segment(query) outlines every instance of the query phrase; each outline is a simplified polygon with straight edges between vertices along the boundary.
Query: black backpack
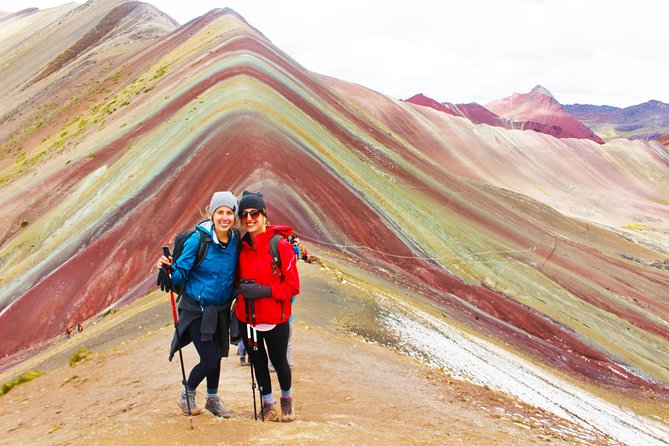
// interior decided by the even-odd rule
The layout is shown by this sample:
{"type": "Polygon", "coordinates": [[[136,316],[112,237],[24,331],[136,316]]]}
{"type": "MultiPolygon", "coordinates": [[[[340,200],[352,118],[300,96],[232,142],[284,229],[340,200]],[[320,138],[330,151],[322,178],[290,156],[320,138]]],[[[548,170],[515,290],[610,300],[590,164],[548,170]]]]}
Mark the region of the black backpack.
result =
{"type": "MultiPolygon", "coordinates": [[[[173,264],[180,257],[183,252],[185,243],[193,234],[197,232],[199,237],[199,243],[194,263],[191,270],[193,270],[200,266],[206,255],[210,244],[212,240],[209,234],[197,228],[195,229],[187,230],[179,233],[175,238],[172,253],[173,264]]],[[[173,285],[173,291],[177,292],[180,297],[185,290],[189,277],[185,277],[187,278],[177,287],[173,285]]]]}
{"type": "Polygon", "coordinates": [[[272,262],[272,267],[274,272],[278,272],[283,280],[283,274],[281,269],[282,265],[281,260],[278,249],[278,244],[281,239],[284,239],[284,237],[278,234],[276,234],[271,237],[270,242],[270,251],[273,259],[272,262]]]}
{"type": "Polygon", "coordinates": [[[199,229],[193,229],[191,230],[183,231],[176,236],[174,243],[172,255],[174,262],[181,256],[186,240],[191,237],[193,233],[197,232],[199,235],[199,245],[196,253],[196,257],[192,269],[198,268],[205,257],[212,239],[207,233],[199,229]]]}
{"type": "MultiPolygon", "coordinates": [[[[186,240],[191,237],[193,233],[197,232],[199,236],[199,243],[194,262],[191,271],[198,268],[206,256],[209,246],[212,240],[208,233],[197,228],[179,233],[175,238],[172,255],[173,261],[174,262],[179,258],[183,251],[186,240]]],[[[239,233],[235,229],[231,229],[234,233],[237,244],[237,255],[239,255],[241,245],[241,241],[239,233]]],[[[188,277],[185,279],[179,287],[173,290],[181,296],[185,290],[186,283],[188,282],[188,277]]]]}

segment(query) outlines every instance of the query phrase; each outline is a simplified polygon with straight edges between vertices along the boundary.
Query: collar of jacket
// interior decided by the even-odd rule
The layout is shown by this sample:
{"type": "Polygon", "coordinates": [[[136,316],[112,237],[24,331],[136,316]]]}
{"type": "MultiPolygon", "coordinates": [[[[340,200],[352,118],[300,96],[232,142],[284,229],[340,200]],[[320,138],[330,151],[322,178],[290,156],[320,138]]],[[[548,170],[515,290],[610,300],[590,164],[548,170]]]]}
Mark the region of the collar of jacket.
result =
{"type": "MultiPolygon", "coordinates": [[[[275,234],[279,234],[283,236],[283,237],[287,237],[292,234],[292,228],[288,226],[282,225],[269,225],[266,229],[266,231],[257,235],[254,240],[256,247],[257,248],[262,246],[269,245],[269,241],[275,234]]],[[[250,247],[254,247],[251,243],[251,235],[247,232],[241,240],[250,247]]]]}

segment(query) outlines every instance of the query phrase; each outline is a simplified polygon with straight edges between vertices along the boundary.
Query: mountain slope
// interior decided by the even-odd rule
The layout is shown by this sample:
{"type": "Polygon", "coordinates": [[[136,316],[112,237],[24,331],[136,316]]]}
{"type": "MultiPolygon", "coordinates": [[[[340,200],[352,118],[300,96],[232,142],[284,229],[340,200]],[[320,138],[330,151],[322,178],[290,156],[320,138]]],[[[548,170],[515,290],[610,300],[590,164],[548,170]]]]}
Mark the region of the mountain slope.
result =
{"type": "MultiPolygon", "coordinates": [[[[655,146],[639,144],[633,151],[624,146],[601,146],[584,141],[558,140],[532,132],[509,132],[485,126],[474,129],[464,121],[421,107],[409,110],[369,90],[327,78],[336,89],[356,99],[355,105],[381,121],[389,133],[401,135],[404,140],[453,173],[477,182],[482,182],[521,192],[550,204],[563,212],[611,226],[625,208],[631,211],[627,218],[642,218],[659,223],[656,234],[663,241],[661,245],[649,240],[652,245],[666,246],[666,207],[643,198],[630,198],[640,192],[639,184],[648,182],[647,169],[634,174],[627,167],[653,164],[664,180],[652,183],[651,189],[659,187],[655,200],[660,200],[666,179],[667,151],[655,146]],[[428,121],[429,132],[422,131],[428,121]]],[[[495,198],[485,201],[474,193],[459,188],[449,193],[449,205],[439,207],[440,220],[470,217],[469,238],[481,242],[485,234],[494,234],[498,243],[504,239],[506,248],[474,248],[449,258],[448,263],[461,274],[461,268],[476,269],[484,284],[496,289],[505,287],[505,293],[514,288],[521,287],[529,305],[537,309],[537,299],[555,302],[541,310],[582,333],[582,329],[568,322],[578,310],[567,303],[572,298],[554,298],[563,292],[556,289],[553,299],[526,282],[543,283],[548,276],[563,289],[567,289],[596,306],[621,316],[634,308],[625,303],[635,285],[622,292],[621,286],[627,268],[614,259],[631,248],[625,241],[592,225],[568,219],[522,197],[488,188],[495,198]],[[512,258],[536,270],[540,275],[514,278],[506,260],[512,258]],[[463,194],[480,207],[475,211],[464,203],[459,210],[456,203],[463,194]],[[604,295],[610,291],[626,297],[613,305],[604,295]],[[608,290],[597,299],[592,292],[597,288],[608,290]],[[564,316],[556,316],[555,311],[559,307],[565,311],[564,316]],[[506,265],[502,272],[496,268],[496,262],[506,265]],[[597,268],[599,273],[590,268],[609,258],[597,268]],[[451,216],[449,208],[457,213],[451,216]]],[[[664,308],[667,296],[666,290],[652,286],[643,293],[653,311],[664,308]]],[[[660,262],[666,257],[666,248],[661,248],[664,254],[645,254],[634,260],[666,271],[660,262]],[[647,255],[661,261],[656,263],[642,259],[647,255]]],[[[582,321],[583,327],[602,327],[600,322],[582,321]]],[[[625,332],[611,327],[602,333],[625,332]]],[[[508,310],[493,313],[509,318],[508,310]]],[[[657,328],[664,324],[660,316],[657,328]]],[[[520,275],[529,274],[518,269],[520,275]]],[[[628,342],[617,340],[616,344],[628,342]]]]}
{"type": "Polygon", "coordinates": [[[0,64],[11,68],[0,80],[0,91],[9,101],[3,101],[3,110],[11,110],[25,100],[35,101],[48,94],[58,94],[56,86],[67,88],[68,78],[76,76],[79,83],[86,79],[86,83],[93,83],[103,77],[101,73],[111,70],[110,66],[119,65],[133,53],[174,30],[177,25],[175,21],[146,3],[118,0],[90,1],[82,5],[71,3],[55,8],[34,11],[30,14],[18,14],[11,20],[5,20],[0,25],[0,36],[3,42],[0,52],[0,64]],[[30,88],[33,84],[47,76],[53,76],[49,83],[42,83],[42,88],[30,88]],[[99,64],[103,67],[90,67],[99,64]]]}
{"type": "MultiPolygon", "coordinates": [[[[30,153],[46,153],[23,164],[8,156],[0,171],[2,186],[0,317],[1,355],[8,355],[62,332],[66,327],[155,289],[152,265],[162,246],[180,230],[197,222],[213,190],[264,190],[273,222],[289,222],[303,240],[320,247],[330,247],[350,265],[368,275],[393,282],[420,304],[434,308],[481,336],[589,384],[661,398],[667,395],[669,357],[667,248],[669,153],[656,143],[619,141],[609,144],[476,125],[464,119],[395,100],[355,85],[306,71],[231,10],[214,10],[133,53],[112,69],[100,96],[91,95],[88,107],[72,104],[41,124],[55,132],[43,140],[12,120],[14,146],[36,142],[30,153]]],[[[46,89],[54,74],[29,87],[46,89]]],[[[30,103],[22,103],[17,110],[34,112],[30,103]]]]}

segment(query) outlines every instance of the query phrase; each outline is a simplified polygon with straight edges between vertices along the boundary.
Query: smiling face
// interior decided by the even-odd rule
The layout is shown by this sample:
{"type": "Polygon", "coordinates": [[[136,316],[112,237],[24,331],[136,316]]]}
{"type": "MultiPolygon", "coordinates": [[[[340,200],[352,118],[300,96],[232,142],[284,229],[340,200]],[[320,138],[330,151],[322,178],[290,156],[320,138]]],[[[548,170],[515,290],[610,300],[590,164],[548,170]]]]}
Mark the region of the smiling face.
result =
{"type": "Polygon", "coordinates": [[[266,230],[266,219],[265,215],[261,213],[258,209],[252,208],[247,208],[242,211],[241,217],[241,222],[243,226],[252,237],[266,230]]]}
{"type": "Polygon", "coordinates": [[[214,224],[214,228],[219,238],[230,230],[234,224],[235,220],[235,215],[234,211],[230,208],[226,206],[219,206],[214,212],[212,216],[212,220],[214,224]]]}

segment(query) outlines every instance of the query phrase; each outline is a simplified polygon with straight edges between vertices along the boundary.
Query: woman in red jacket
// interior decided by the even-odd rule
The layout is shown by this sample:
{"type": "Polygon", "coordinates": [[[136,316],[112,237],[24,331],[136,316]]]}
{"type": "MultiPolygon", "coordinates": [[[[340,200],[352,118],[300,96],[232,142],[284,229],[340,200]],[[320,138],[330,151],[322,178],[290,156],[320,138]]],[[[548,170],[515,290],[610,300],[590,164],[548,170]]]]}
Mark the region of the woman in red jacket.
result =
{"type": "Polygon", "coordinates": [[[242,239],[242,247],[239,259],[239,273],[238,298],[234,311],[241,324],[242,338],[255,371],[262,397],[262,416],[271,421],[293,421],[295,417],[291,392],[292,379],[290,367],[286,356],[290,330],[289,321],[292,311],[291,298],[299,293],[299,279],[293,247],[284,239],[293,232],[289,226],[269,225],[264,198],[261,192],[250,192],[245,190],[239,204],[239,214],[242,226],[247,232],[242,239]],[[268,366],[268,355],[276,371],[281,390],[280,413],[275,409],[275,402],[272,392],[270,374],[268,366]],[[270,248],[270,239],[276,234],[283,236],[278,245],[280,260],[280,270],[272,255],[270,248]],[[248,323],[257,333],[257,351],[250,345],[246,336],[248,323]]]}

